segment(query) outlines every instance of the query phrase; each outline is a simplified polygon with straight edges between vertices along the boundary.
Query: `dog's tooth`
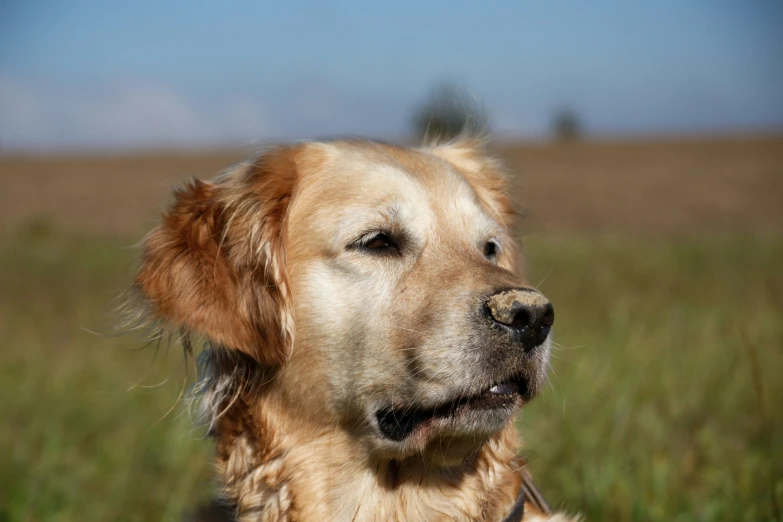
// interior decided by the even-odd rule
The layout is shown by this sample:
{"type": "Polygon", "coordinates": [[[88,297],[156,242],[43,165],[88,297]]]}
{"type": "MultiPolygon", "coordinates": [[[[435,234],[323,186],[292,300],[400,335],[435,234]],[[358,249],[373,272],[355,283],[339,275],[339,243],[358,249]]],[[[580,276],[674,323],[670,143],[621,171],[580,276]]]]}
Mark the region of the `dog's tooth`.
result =
{"type": "Polygon", "coordinates": [[[510,395],[514,393],[518,393],[519,389],[515,383],[503,383],[496,385],[489,389],[489,393],[496,395],[510,395]]]}
{"type": "Polygon", "coordinates": [[[491,394],[502,395],[507,395],[513,393],[513,390],[511,386],[507,384],[500,384],[492,387],[489,391],[491,394]]]}

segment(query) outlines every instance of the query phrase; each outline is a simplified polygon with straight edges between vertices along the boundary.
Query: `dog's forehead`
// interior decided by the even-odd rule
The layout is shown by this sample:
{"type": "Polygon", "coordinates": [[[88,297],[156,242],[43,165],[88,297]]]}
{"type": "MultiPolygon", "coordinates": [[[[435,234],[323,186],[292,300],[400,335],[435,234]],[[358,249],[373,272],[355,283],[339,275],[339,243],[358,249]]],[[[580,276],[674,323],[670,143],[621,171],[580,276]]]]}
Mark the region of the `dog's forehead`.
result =
{"type": "Polygon", "coordinates": [[[339,209],[388,209],[393,207],[398,211],[415,211],[418,215],[429,214],[433,220],[468,221],[459,225],[491,221],[481,205],[473,189],[463,175],[449,163],[424,151],[368,142],[311,143],[309,154],[319,156],[319,161],[304,161],[308,168],[301,175],[298,201],[294,201],[294,206],[305,207],[309,212],[321,210],[327,212],[339,209]]]}

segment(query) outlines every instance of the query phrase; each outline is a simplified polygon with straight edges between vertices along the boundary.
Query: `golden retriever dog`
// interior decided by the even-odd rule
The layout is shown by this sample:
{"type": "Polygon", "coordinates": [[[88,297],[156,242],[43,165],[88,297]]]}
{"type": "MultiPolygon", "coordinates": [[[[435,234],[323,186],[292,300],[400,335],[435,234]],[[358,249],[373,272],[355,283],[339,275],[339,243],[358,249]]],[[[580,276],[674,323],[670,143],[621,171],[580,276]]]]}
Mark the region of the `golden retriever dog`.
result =
{"type": "Polygon", "coordinates": [[[571,518],[551,513],[532,483],[517,452],[516,414],[543,386],[549,361],[553,306],[515,273],[516,249],[510,228],[514,216],[501,166],[484,152],[481,140],[465,139],[414,149],[361,140],[308,142],[271,149],[255,160],[235,166],[211,182],[195,180],[180,189],[157,227],[147,236],[134,286],[139,316],[178,331],[187,350],[194,334],[206,339],[197,391],[204,419],[216,441],[216,467],[223,494],[239,521],[565,521],[571,518]]]}

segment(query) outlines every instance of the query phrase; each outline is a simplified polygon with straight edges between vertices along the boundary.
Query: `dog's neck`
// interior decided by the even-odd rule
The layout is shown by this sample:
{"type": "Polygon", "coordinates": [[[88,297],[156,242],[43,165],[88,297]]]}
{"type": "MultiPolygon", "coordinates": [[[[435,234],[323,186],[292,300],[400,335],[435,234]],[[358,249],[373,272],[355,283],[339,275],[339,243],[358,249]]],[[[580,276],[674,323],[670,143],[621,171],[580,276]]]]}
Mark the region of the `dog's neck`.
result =
{"type": "Polygon", "coordinates": [[[220,419],[217,429],[217,470],[224,487],[223,495],[238,508],[238,521],[359,520],[469,520],[493,522],[502,520],[513,506],[521,489],[523,460],[516,453],[517,432],[511,424],[486,443],[459,466],[447,468],[432,467],[416,457],[402,461],[376,459],[357,452],[357,443],[346,433],[338,429],[315,430],[311,427],[293,423],[269,400],[253,407],[239,403],[220,419]]]}

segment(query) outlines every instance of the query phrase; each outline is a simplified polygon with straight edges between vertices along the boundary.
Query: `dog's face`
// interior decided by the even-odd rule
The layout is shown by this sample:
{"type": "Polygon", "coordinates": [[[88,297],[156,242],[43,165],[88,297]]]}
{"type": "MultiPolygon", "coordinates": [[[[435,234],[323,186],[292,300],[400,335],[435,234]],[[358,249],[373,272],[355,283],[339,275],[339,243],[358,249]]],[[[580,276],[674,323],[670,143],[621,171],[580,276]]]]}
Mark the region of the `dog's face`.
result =
{"type": "Polygon", "coordinates": [[[138,285],[164,318],[198,329],[226,347],[242,350],[278,372],[265,393],[276,393],[286,409],[322,426],[340,426],[363,441],[372,453],[398,459],[416,453],[447,461],[463,458],[509,422],[521,405],[535,395],[545,378],[549,354],[549,332],[553,319],[552,305],[538,292],[525,286],[513,273],[515,251],[509,228],[511,213],[500,174],[493,163],[468,144],[417,150],[360,142],[311,143],[279,152],[238,175],[242,181],[225,178],[214,185],[200,186],[198,209],[168,214],[170,228],[195,216],[208,230],[186,232],[189,241],[180,242],[180,258],[196,245],[203,254],[196,263],[161,254],[162,245],[183,233],[175,230],[162,238],[150,237],[138,285]],[[188,265],[160,284],[160,271],[178,263],[188,265]],[[201,283],[184,282],[200,270],[201,283]],[[193,290],[172,287],[185,284],[201,286],[193,290]]]}
{"type": "Polygon", "coordinates": [[[447,436],[456,448],[461,438],[481,441],[507,423],[521,402],[532,397],[542,383],[548,356],[546,342],[552,309],[541,295],[527,288],[510,272],[513,251],[504,216],[482,203],[467,177],[453,164],[433,154],[352,146],[322,145],[320,167],[306,174],[289,212],[288,247],[289,274],[296,311],[297,341],[284,381],[290,376],[295,395],[355,427],[377,448],[393,455],[423,450],[434,441],[447,436]],[[520,330],[495,319],[488,303],[493,296],[514,289],[509,308],[516,299],[520,314],[529,314],[520,330]],[[526,327],[538,332],[521,332],[526,327]]]}

